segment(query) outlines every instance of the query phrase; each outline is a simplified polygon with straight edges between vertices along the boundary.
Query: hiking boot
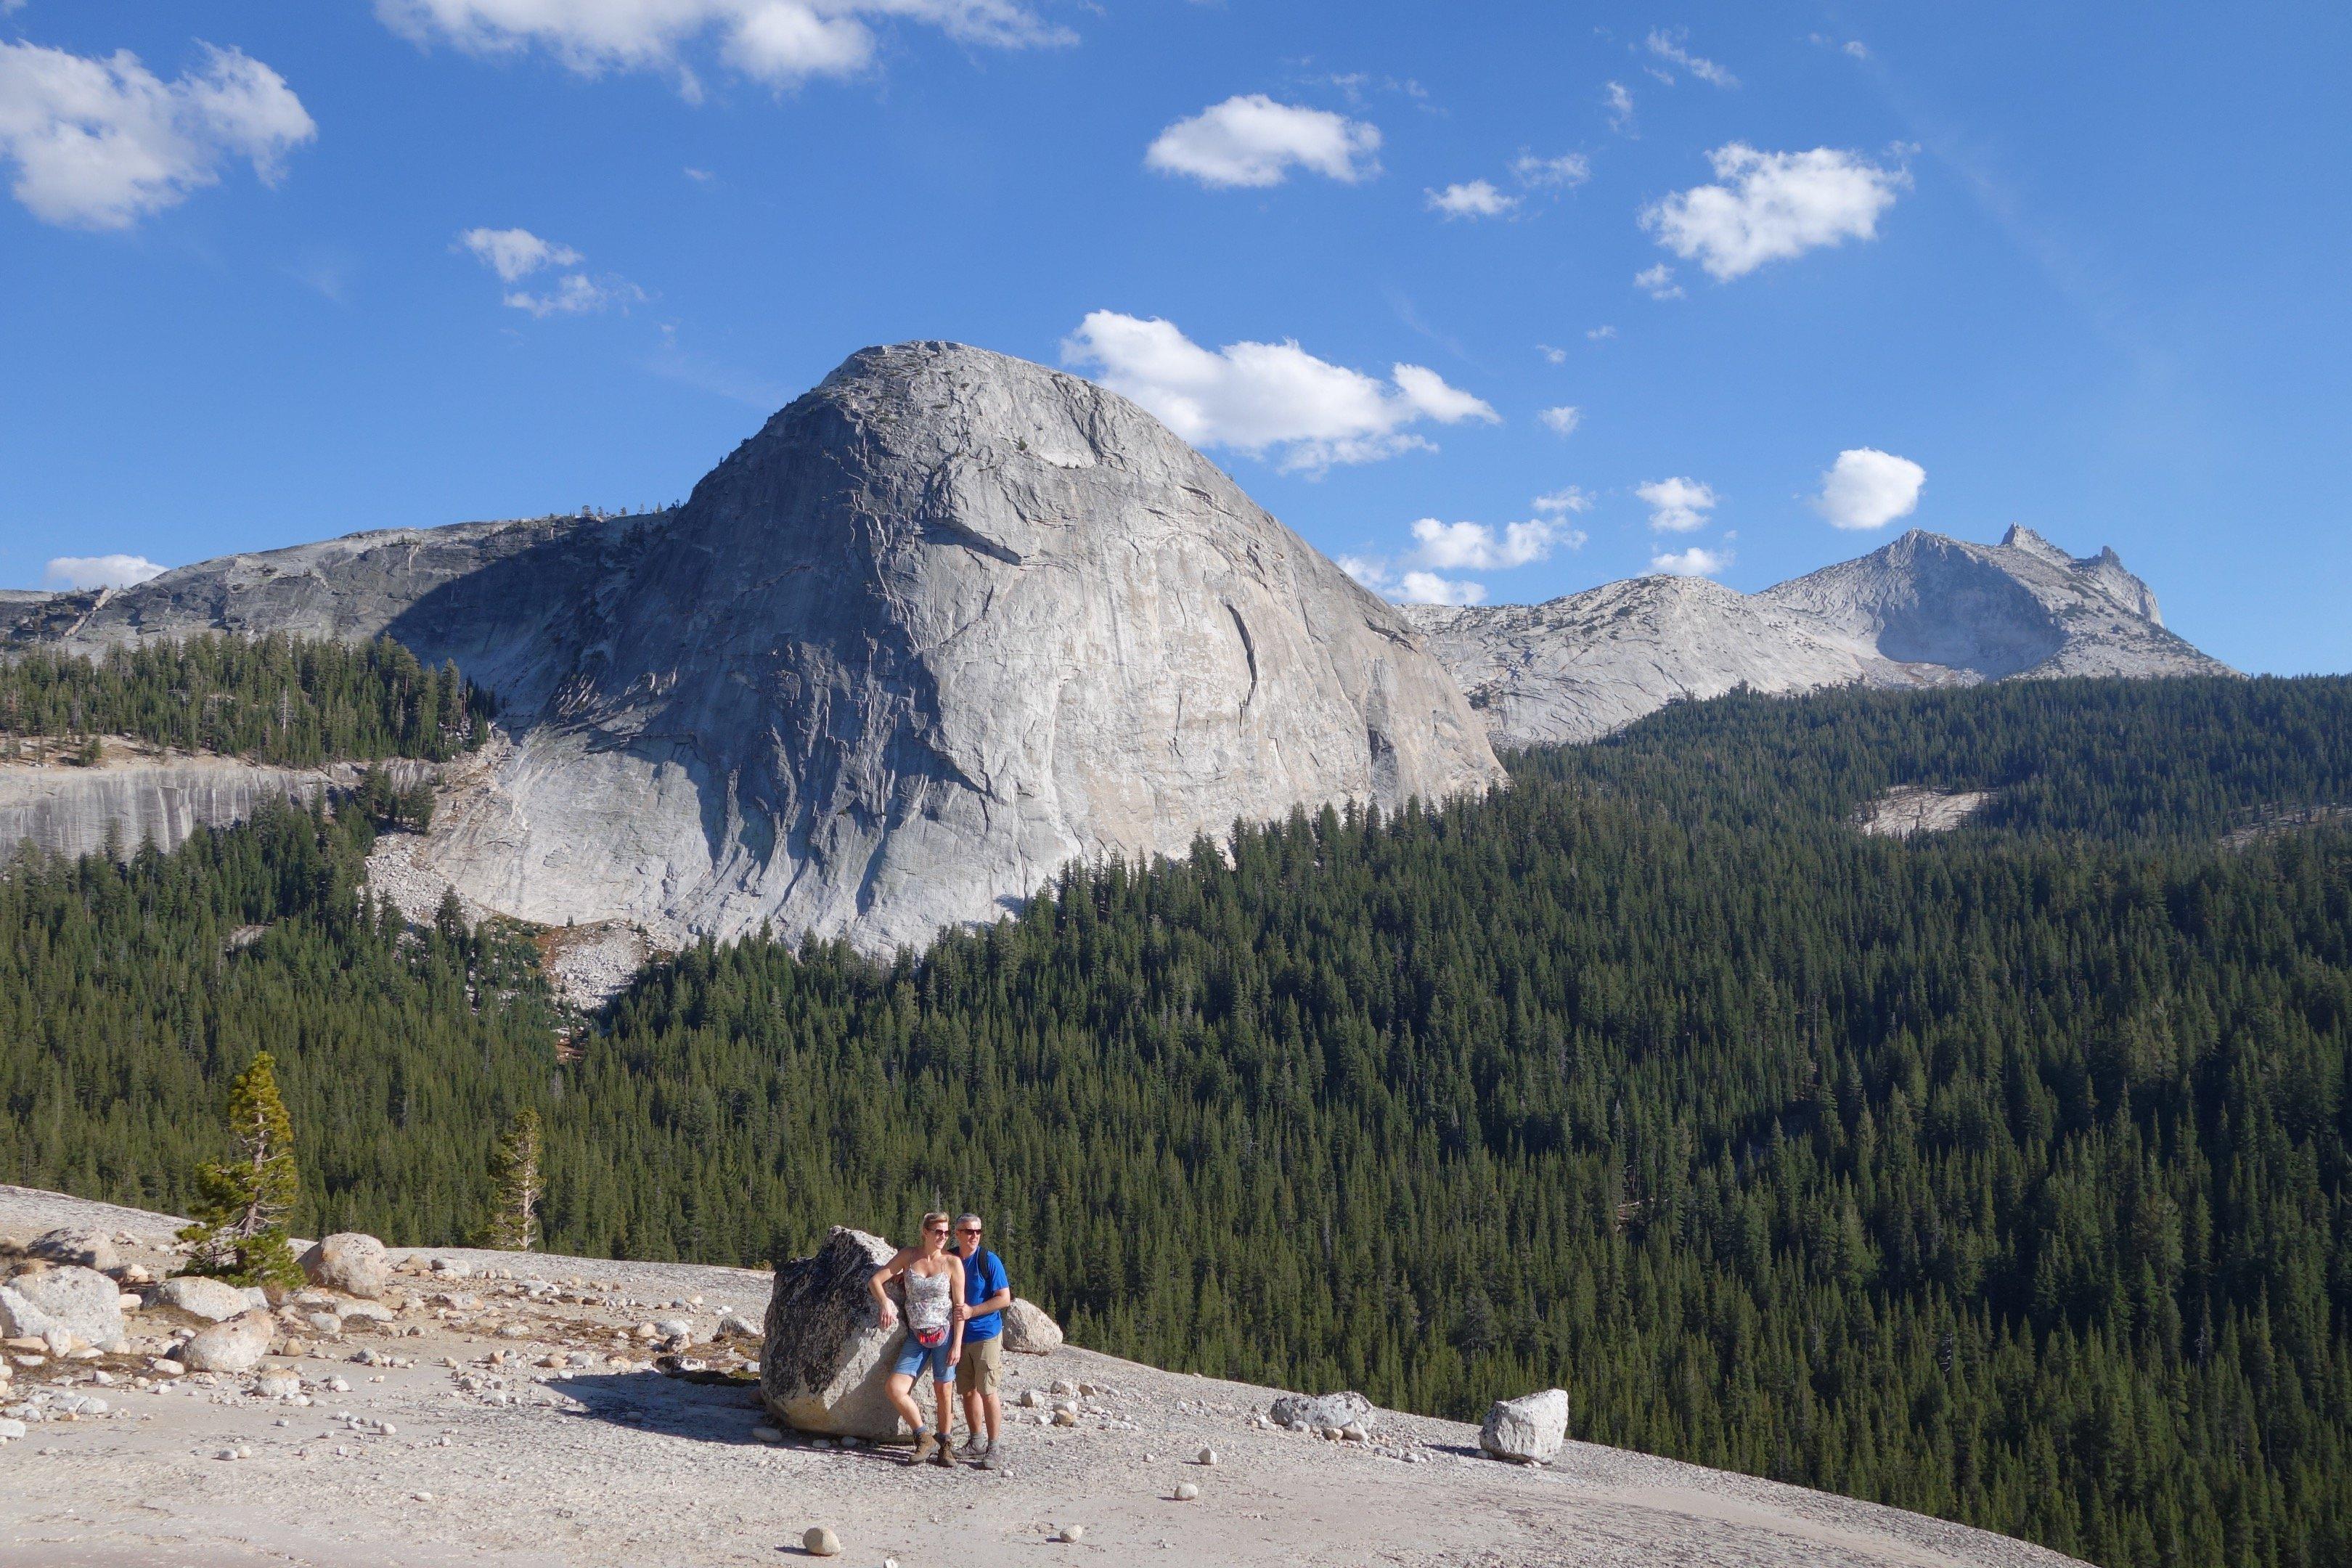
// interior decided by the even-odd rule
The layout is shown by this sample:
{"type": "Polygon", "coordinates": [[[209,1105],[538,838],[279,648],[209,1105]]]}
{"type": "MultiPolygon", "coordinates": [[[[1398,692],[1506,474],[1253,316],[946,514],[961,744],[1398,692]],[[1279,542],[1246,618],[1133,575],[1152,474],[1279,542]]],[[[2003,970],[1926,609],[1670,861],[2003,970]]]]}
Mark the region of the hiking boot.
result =
{"type": "Polygon", "coordinates": [[[974,1462],[976,1468],[985,1472],[1000,1472],[1003,1468],[1003,1462],[992,1444],[985,1448],[974,1462]]]}
{"type": "Polygon", "coordinates": [[[976,1461],[987,1454],[992,1445],[982,1435],[971,1434],[959,1450],[961,1458],[969,1461],[976,1461]]]}
{"type": "Polygon", "coordinates": [[[955,1468],[959,1462],[952,1445],[943,1441],[938,1445],[937,1451],[932,1457],[932,1462],[943,1468],[955,1468]]]}
{"type": "Polygon", "coordinates": [[[919,1465],[932,1458],[934,1454],[942,1450],[943,1447],[937,1436],[926,1427],[917,1433],[916,1442],[910,1463],[919,1465]]]}

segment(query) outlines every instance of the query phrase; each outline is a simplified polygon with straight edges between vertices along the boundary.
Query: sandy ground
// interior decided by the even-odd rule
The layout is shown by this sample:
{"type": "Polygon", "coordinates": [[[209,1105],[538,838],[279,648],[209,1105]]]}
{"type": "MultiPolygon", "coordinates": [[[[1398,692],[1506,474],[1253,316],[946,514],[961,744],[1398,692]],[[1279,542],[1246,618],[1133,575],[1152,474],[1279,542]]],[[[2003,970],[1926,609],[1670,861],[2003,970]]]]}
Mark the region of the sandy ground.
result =
{"type": "MultiPolygon", "coordinates": [[[[1059,1379],[1090,1387],[1077,1427],[1037,1426],[1035,1411],[1010,1408],[1001,1472],[908,1468],[899,1450],[761,1440],[764,1418],[748,1384],[730,1381],[757,1345],[719,1327],[722,1303],[756,1323],[766,1306],[767,1276],[743,1270],[443,1249],[402,1250],[390,1323],[357,1321],[263,1364],[300,1377],[299,1401],[261,1397],[251,1375],[156,1375],[151,1360],[190,1319],[159,1307],[132,1317],[131,1352],[20,1369],[4,1406],[43,1390],[103,1398],[107,1411],[39,1422],[0,1449],[0,1568],[121,1568],[125,1565],[725,1565],[798,1559],[809,1526],[835,1529],[847,1563],[976,1568],[1065,1563],[1475,1565],[1478,1568],[1957,1564],[2022,1568],[2067,1561],[1999,1536],[1844,1499],[1578,1443],[1549,1467],[1522,1469],[1480,1457],[1474,1426],[1381,1412],[1370,1446],[1253,1426],[1276,1391],[1167,1372],[1076,1349],[1007,1359],[1007,1405],[1059,1379]],[[666,1374],[631,1330],[652,1319],[692,1321],[698,1340],[666,1374]],[[1075,1545],[1054,1538],[1072,1523],[1085,1530],[1075,1545]]],[[[58,1224],[92,1225],[131,1238],[125,1261],[168,1262],[169,1218],[0,1185],[0,1234],[22,1240],[58,1224]]]]}

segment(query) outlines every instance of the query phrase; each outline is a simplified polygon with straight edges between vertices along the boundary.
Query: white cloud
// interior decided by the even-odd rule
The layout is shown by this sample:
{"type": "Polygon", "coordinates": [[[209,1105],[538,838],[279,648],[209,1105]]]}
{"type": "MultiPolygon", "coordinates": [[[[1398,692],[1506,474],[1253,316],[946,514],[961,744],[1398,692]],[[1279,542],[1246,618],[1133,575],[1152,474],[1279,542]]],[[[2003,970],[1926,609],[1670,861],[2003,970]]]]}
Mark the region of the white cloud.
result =
{"type": "Polygon", "coordinates": [[[75,588],[121,587],[145,582],[161,574],[168,569],[140,555],[117,553],[98,556],[53,558],[45,564],[44,585],[53,588],[75,588]]]}
{"type": "Polygon", "coordinates": [[[1426,570],[1408,570],[1398,574],[1383,561],[1348,555],[1338,557],[1338,563],[1366,588],[1392,601],[1412,604],[1474,605],[1484,602],[1487,591],[1482,583],[1447,578],[1426,570]]]}
{"type": "Polygon", "coordinates": [[[1547,363],[1553,365],[1559,365],[1564,363],[1567,357],[1567,350],[1549,344],[1538,343],[1535,346],[1547,363]]]}
{"type": "Polygon", "coordinates": [[[1910,182],[1904,169],[1880,167],[1852,153],[1822,147],[1802,153],[1768,153],[1735,142],[1707,155],[1719,181],[1670,195],[1644,211],[1641,220],[1660,244],[1685,259],[1696,259],[1718,280],[1736,279],[1763,264],[1853,238],[1874,239],[1878,218],[1910,182]]]}
{"type": "Polygon", "coordinates": [[[1452,184],[1441,190],[1430,189],[1425,192],[1428,208],[1443,213],[1447,218],[1503,216],[1518,206],[1520,198],[1499,191],[1491,182],[1482,178],[1465,183],[1452,184]]]}
{"type": "Polygon", "coordinates": [[[375,0],[376,15],[387,26],[423,47],[440,41],[480,56],[542,49],[579,75],[646,68],[670,74],[688,98],[699,97],[699,85],[685,56],[691,47],[707,43],[738,73],[774,87],[793,86],[815,76],[849,76],[870,66],[880,46],[870,21],[893,18],[938,27],[958,41],[1003,48],[1064,45],[1076,41],[1069,30],[1045,22],[1019,0],[375,0]]]}
{"type": "MultiPolygon", "coordinates": [[[[1580,513],[1589,510],[1593,504],[1591,498],[1579,487],[1571,485],[1558,490],[1536,497],[1531,503],[1534,510],[1556,514],[1580,513]]],[[[1578,543],[1583,542],[1580,534],[1578,543]]]]}
{"type": "Polygon", "coordinates": [[[1706,513],[1717,505],[1719,499],[1708,485],[1683,477],[1675,477],[1637,486],[1635,494],[1651,508],[1650,528],[1660,532],[1689,532],[1707,522],[1706,513]]]}
{"type": "Polygon", "coordinates": [[[1648,35],[1644,44],[1652,55],[1680,66],[1694,77],[1721,88],[1738,87],[1738,80],[1730,72],[1709,59],[1689,54],[1681,45],[1687,33],[1678,28],[1674,34],[1654,29],[1648,35]]]}
{"type": "Polygon", "coordinates": [[[1228,447],[1259,456],[1274,449],[1284,469],[1318,471],[1333,465],[1370,461],[1431,444],[1408,427],[1426,418],[1444,425],[1499,419],[1486,402],[1448,384],[1433,371],[1410,364],[1393,364],[1390,382],[1318,359],[1290,341],[1276,343],[1240,342],[1213,351],[1192,342],[1172,323],[1097,310],[1062,344],[1065,363],[1098,367],[1101,384],[1136,401],[1193,445],[1228,447]]]}
{"type": "Polygon", "coordinates": [[[572,247],[545,240],[520,227],[499,230],[478,227],[461,232],[459,243],[496,272],[502,280],[510,284],[546,266],[571,267],[579,265],[584,258],[572,247]]]}
{"type": "Polygon", "coordinates": [[[1466,521],[1448,523],[1426,517],[1411,525],[1418,547],[1412,558],[1421,564],[1442,571],[1512,569],[1548,558],[1555,547],[1580,548],[1586,539],[1581,531],[1564,528],[1555,521],[1540,520],[1506,524],[1499,534],[1488,525],[1466,521]]]}
{"type": "Polygon", "coordinates": [[[1915,510],[1926,477],[1923,466],[1872,447],[1842,450],[1832,468],[1822,475],[1822,488],[1813,505],[1834,528],[1859,531],[1875,529],[1915,510]]]}
{"type": "Polygon", "coordinates": [[[1581,154],[1570,153],[1547,158],[1523,153],[1511,164],[1512,173],[1523,184],[1532,187],[1572,187],[1586,183],[1591,177],[1590,161],[1581,154]]]}
{"type": "Polygon", "coordinates": [[[1603,105],[1610,127],[1614,132],[1622,132],[1632,121],[1634,111],[1634,100],[1630,90],[1622,84],[1613,80],[1607,83],[1603,97],[1603,105]]]}
{"type": "Polygon", "coordinates": [[[51,224],[100,230],[129,228],[143,216],[176,205],[193,191],[216,184],[225,163],[245,160],[266,184],[278,181],[285,153],[316,136],[316,125],[289,85],[271,68],[237,50],[206,47],[204,66],[166,84],[127,50],[99,59],[29,44],[0,42],[0,161],[15,164],[14,196],[37,218],[51,224]]]}
{"type": "Polygon", "coordinates": [[[1677,576],[1713,576],[1718,574],[1731,563],[1733,557],[1729,551],[1718,552],[1696,546],[1680,552],[1654,553],[1650,564],[1653,572],[1677,576]]]}
{"type": "Polygon", "coordinates": [[[568,271],[539,293],[512,286],[548,268],[564,269],[583,267],[585,258],[571,247],[545,239],[521,227],[499,230],[478,227],[461,232],[457,242],[509,285],[501,302],[542,319],[551,315],[592,313],[644,300],[646,294],[637,286],[617,277],[591,278],[585,271],[568,271]]]}
{"type": "Polygon", "coordinates": [[[1654,300],[1664,300],[1682,298],[1685,290],[1674,280],[1674,268],[1667,264],[1661,262],[1636,274],[1633,282],[1654,300]]]}
{"type": "Polygon", "coordinates": [[[715,174],[710,171],[693,166],[684,166],[681,171],[685,176],[695,183],[707,184],[715,179],[715,174]]]}
{"type": "Polygon", "coordinates": [[[1564,437],[1573,433],[1580,422],[1580,410],[1573,405],[1559,405],[1540,410],[1538,416],[1540,421],[1556,434],[1564,437]]]}
{"type": "Polygon", "coordinates": [[[1617,334],[1613,325],[1605,324],[1587,331],[1585,335],[1589,341],[1598,342],[1614,338],[1617,334]]]}
{"type": "Polygon", "coordinates": [[[1346,183],[1355,183],[1380,172],[1374,156],[1382,142],[1377,127],[1333,112],[1279,103],[1261,93],[1234,97],[1165,128],[1146,151],[1146,165],[1167,174],[1186,175],[1213,187],[1267,187],[1281,184],[1295,167],[1346,183]]]}

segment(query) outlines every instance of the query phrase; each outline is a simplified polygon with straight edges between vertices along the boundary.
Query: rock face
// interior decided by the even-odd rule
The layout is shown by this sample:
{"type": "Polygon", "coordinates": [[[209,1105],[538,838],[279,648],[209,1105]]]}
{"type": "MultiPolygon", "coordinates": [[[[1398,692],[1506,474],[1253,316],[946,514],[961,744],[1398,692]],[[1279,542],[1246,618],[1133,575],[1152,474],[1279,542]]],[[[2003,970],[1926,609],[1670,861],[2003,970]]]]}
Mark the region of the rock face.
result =
{"type": "Polygon", "coordinates": [[[897,1251],[888,1242],[866,1233],[837,1226],[814,1256],[779,1264],[765,1321],[761,1384],[762,1404],[785,1426],[806,1431],[887,1441],[909,1435],[884,1393],[891,1357],[903,1337],[903,1328],[882,1328],[867,1285],[875,1268],[887,1263],[897,1251]]]}
{"type": "Polygon", "coordinates": [[[1570,1409],[1569,1394],[1563,1390],[1554,1388],[1492,1405],[1480,1430],[1481,1449],[1496,1458],[1519,1463],[1548,1464],[1564,1446],[1570,1409]]]}
{"type": "Polygon", "coordinates": [[[1197,836],[1327,803],[1397,804],[1485,788],[1501,778],[1482,727],[1401,616],[1250,501],[1227,477],[1126,399],[1060,373],[959,345],[930,342],[863,351],[767,424],[669,512],[370,535],[192,566],[87,603],[0,609],[26,635],[79,648],[214,627],[400,640],[429,661],[450,658],[498,694],[509,738],[446,798],[416,862],[482,906],[551,923],[636,921],[666,937],[756,929],[848,936],[872,952],[919,942],[943,925],[994,918],[1074,859],[1187,851],[1197,836]]]}
{"type": "Polygon", "coordinates": [[[122,1338],[124,1327],[120,1291],[114,1281],[90,1268],[69,1265],[20,1274],[0,1285],[0,1338],[48,1338],[55,1346],[60,1334],[87,1346],[107,1347],[122,1338]]]}
{"type": "Polygon", "coordinates": [[[383,1244],[377,1237],[361,1233],[339,1233],[324,1237],[303,1254],[299,1262],[308,1279],[317,1286],[355,1297],[373,1299],[382,1296],[390,1277],[390,1261],[383,1244]]]}
{"type": "Polygon", "coordinates": [[[1004,1348],[1011,1352],[1037,1354],[1049,1354],[1064,1342],[1063,1331],[1055,1321],[1042,1309],[1024,1299],[1016,1298],[1003,1314],[1003,1340],[1004,1348]]]}
{"type": "Polygon", "coordinates": [[[268,766],[209,755],[159,757],[132,754],[90,768],[0,764],[0,852],[28,839],[43,849],[70,857],[98,853],[112,841],[126,857],[150,840],[164,851],[179,847],[198,826],[219,827],[246,820],[266,801],[311,802],[327,788],[357,781],[358,768],[304,770],[268,766]]]}
{"type": "Polygon", "coordinates": [[[189,1372],[238,1373],[249,1370],[266,1354],[275,1335],[274,1321],[267,1310],[250,1310],[199,1332],[182,1348],[179,1359],[189,1372]]]}
{"type": "Polygon", "coordinates": [[[156,1290],[154,1300],[156,1305],[173,1308],[216,1323],[243,1314],[254,1305],[244,1289],[215,1279],[201,1276],[180,1276],[165,1280],[156,1290]]]}
{"type": "Polygon", "coordinates": [[[1896,688],[2074,675],[2160,676],[2231,673],[2163,627],[2154,594],[2109,551],[2077,561],[2025,529],[2013,527],[1997,547],[1915,531],[1869,554],[1747,596],[1704,579],[1654,577],[1612,584],[1538,605],[1410,606],[1405,611],[1481,713],[1498,746],[1583,742],[1600,738],[1674,700],[1719,696],[1738,687],[1785,694],[1854,683],[1896,688]]]}

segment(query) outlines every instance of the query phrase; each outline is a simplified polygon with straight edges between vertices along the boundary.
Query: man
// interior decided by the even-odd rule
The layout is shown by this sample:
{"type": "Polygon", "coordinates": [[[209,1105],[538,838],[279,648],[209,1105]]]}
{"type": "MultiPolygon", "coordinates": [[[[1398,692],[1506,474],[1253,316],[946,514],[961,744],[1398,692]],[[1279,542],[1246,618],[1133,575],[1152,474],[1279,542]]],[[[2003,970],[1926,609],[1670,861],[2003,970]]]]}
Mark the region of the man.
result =
{"type": "Polygon", "coordinates": [[[963,1266],[963,1299],[954,1309],[957,1321],[962,1324],[961,1354],[956,1376],[968,1433],[963,1457],[984,1469],[994,1469],[993,1449],[1001,1433],[1002,1313],[1014,1300],[1004,1267],[995,1254],[982,1247],[982,1223],[979,1215],[967,1213],[957,1218],[955,1244],[963,1266]]]}

